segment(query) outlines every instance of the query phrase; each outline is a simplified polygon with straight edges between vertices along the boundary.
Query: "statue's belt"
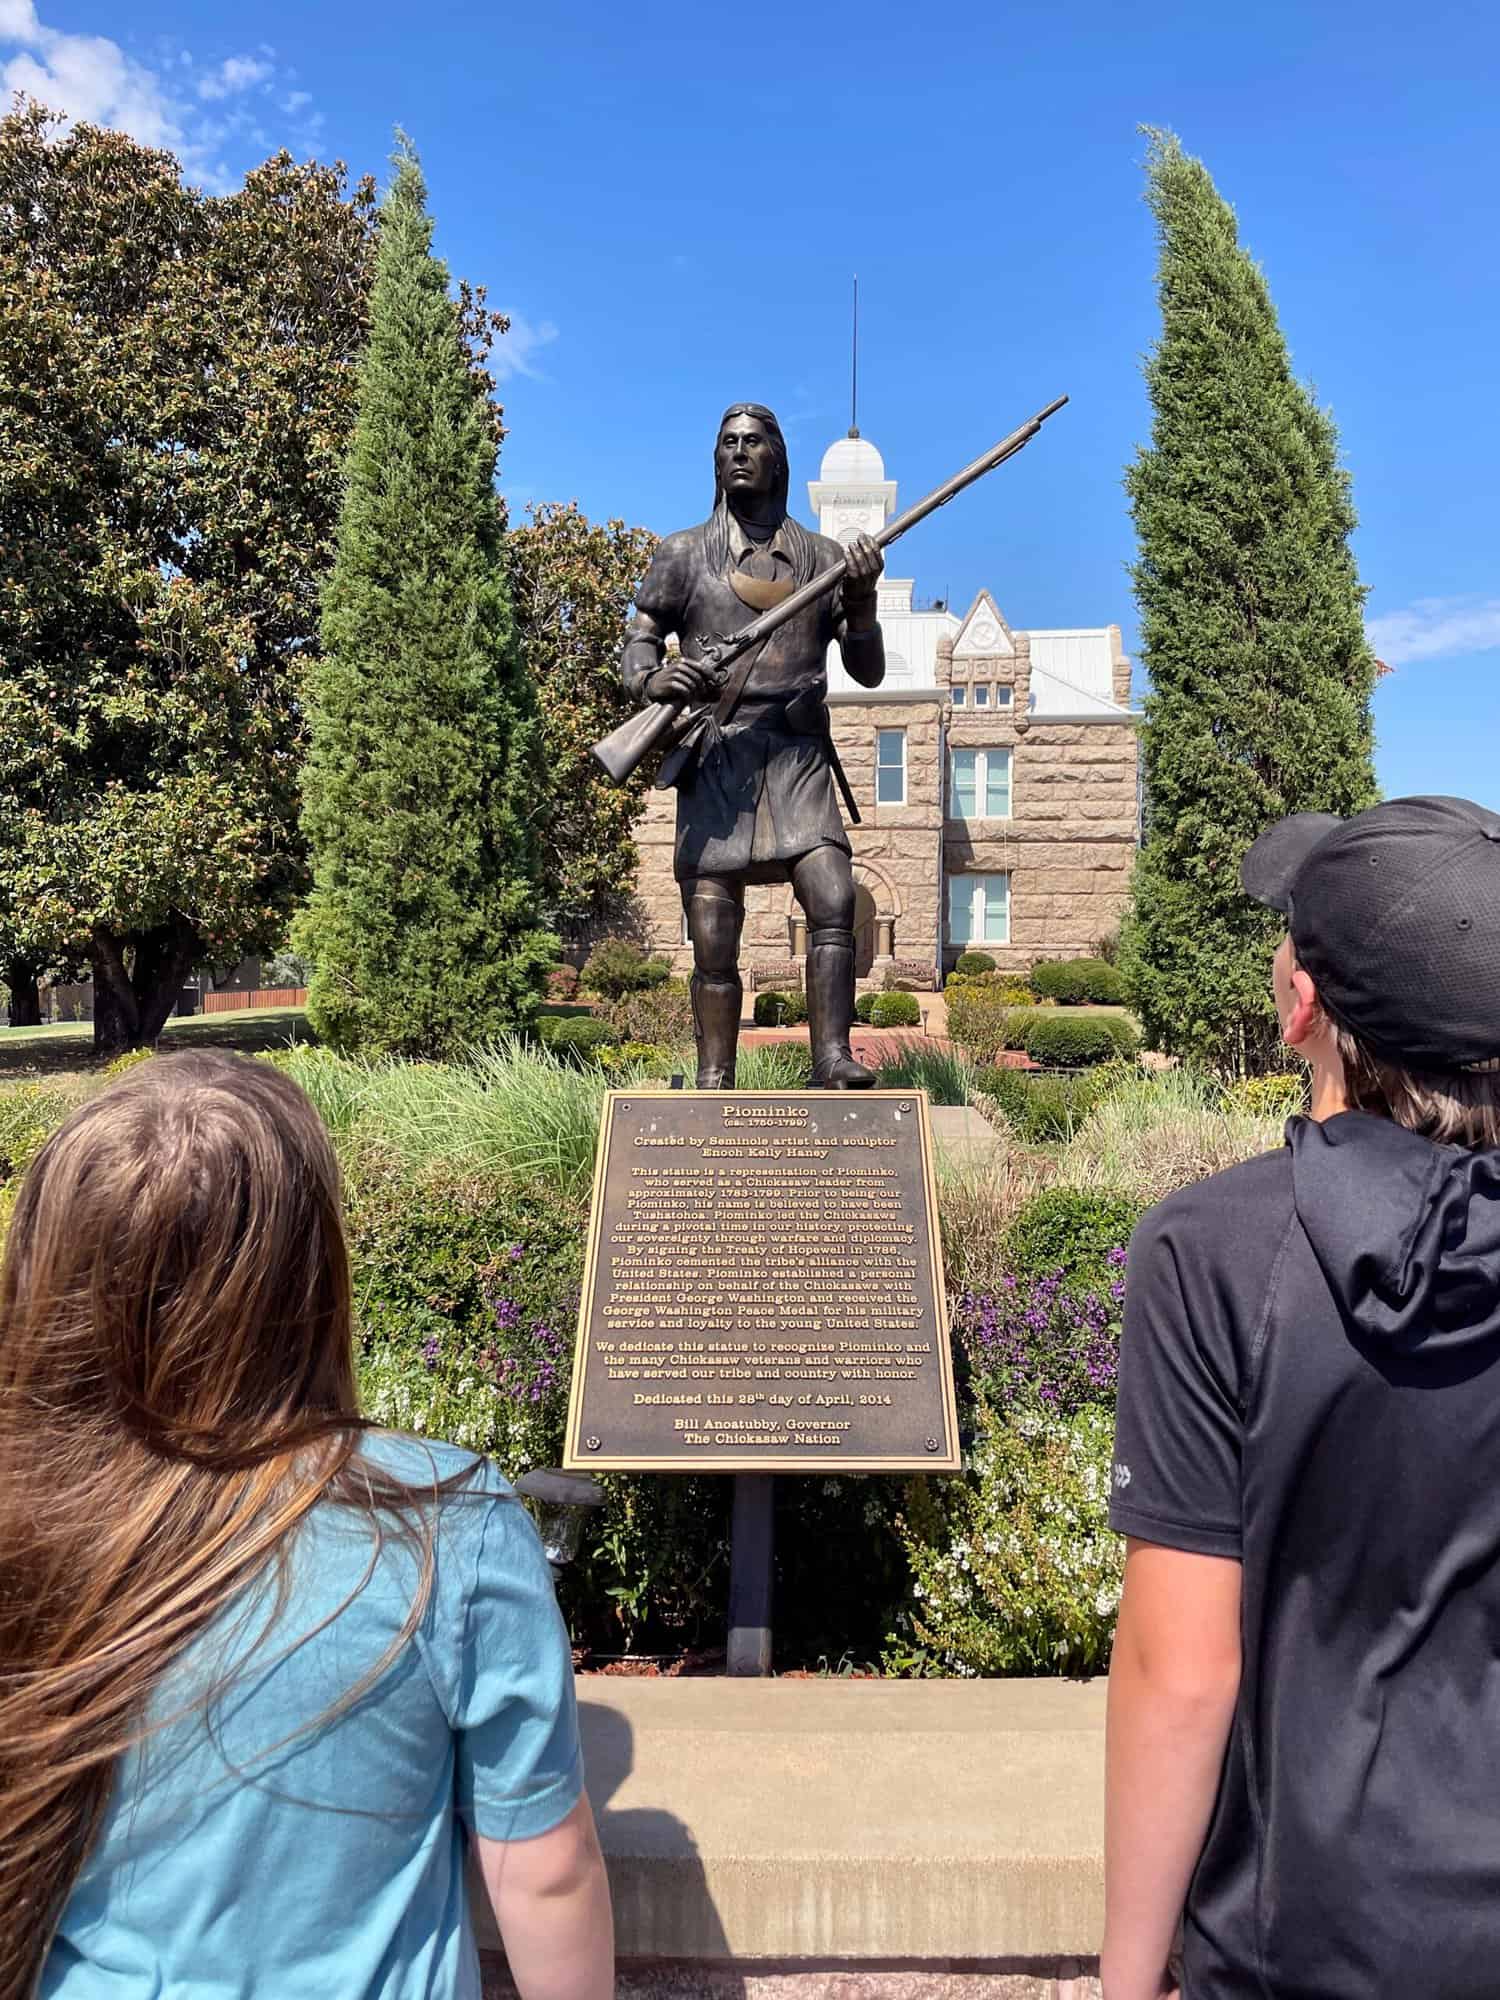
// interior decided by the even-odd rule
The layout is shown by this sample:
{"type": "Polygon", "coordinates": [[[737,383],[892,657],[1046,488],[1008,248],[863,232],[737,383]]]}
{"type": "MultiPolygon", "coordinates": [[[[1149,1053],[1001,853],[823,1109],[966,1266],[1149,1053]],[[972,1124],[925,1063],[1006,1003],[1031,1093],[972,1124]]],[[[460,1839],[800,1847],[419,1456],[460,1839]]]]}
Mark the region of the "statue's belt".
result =
{"type": "MultiPolygon", "coordinates": [[[[774,699],[753,702],[754,715],[742,726],[748,732],[764,721],[774,720],[795,734],[819,738],[852,823],[861,823],[861,813],[834,743],[824,692],[818,684],[801,688],[786,701],[774,699]]],[[[718,712],[707,708],[699,711],[689,729],[665,759],[656,780],[656,789],[669,789],[676,785],[689,762],[709,763],[718,754],[731,727],[730,715],[739,707],[739,693],[732,704],[724,704],[718,712]]]]}

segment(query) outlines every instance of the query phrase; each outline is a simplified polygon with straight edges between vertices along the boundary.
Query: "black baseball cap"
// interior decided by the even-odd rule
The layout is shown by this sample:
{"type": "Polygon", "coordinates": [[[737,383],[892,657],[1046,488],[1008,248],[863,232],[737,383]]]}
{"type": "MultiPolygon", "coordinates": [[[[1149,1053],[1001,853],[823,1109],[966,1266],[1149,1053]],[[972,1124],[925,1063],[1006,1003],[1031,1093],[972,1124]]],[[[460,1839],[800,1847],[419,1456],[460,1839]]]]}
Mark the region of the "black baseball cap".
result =
{"type": "Polygon", "coordinates": [[[1347,819],[1324,813],[1298,813],[1273,826],[1252,845],[1241,867],[1242,886],[1252,898],[1286,915],[1298,960],[1310,975],[1328,1012],[1385,1058],[1411,1068],[1447,1071],[1500,1064],[1500,816],[1468,800],[1425,795],[1388,801],[1347,819]]]}

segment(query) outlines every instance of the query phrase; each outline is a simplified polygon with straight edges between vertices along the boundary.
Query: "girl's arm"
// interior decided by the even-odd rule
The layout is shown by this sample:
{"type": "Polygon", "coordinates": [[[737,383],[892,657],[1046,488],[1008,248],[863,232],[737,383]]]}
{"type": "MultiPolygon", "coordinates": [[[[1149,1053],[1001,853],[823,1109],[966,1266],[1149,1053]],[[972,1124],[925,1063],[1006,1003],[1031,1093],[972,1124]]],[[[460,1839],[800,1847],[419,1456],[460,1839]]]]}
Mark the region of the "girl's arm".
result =
{"type": "Polygon", "coordinates": [[[565,1819],[547,1833],[527,1840],[497,1841],[479,1837],[474,1845],[520,2000],[612,2000],[614,1989],[614,1944],[609,1886],[586,1793],[565,1819]]]}
{"type": "Polygon", "coordinates": [[[1128,1543],[1124,1594],[1111,1663],[1108,1704],[1106,1800],[1106,1929],[1100,1968],[1105,2000],[1154,2000],[1173,1991],[1166,1967],[1216,1797],[1240,1683],[1240,1564],[1228,1558],[1190,1554],[1132,1539],[1128,1543]]]}

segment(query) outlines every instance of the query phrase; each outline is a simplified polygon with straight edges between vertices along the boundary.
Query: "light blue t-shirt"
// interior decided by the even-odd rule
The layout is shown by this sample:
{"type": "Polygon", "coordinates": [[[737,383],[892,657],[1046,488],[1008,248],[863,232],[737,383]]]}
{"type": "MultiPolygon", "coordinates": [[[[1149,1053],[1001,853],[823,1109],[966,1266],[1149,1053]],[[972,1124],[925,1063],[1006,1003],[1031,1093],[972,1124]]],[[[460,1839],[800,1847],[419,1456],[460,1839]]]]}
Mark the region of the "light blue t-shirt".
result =
{"type": "MultiPolygon", "coordinates": [[[[582,1784],[570,1648],[536,1530],[503,1477],[485,1463],[467,1488],[439,1502],[432,1595],[416,1633],[372,1690],[339,1717],[308,1732],[380,1659],[411,1611],[418,1558],[388,1538],[377,1559],[364,1517],[326,1503],[315,1508],[293,1543],[291,1590],[278,1613],[271,1585],[256,1585],[203,1634],[157,1692],[152,1718],[175,1718],[120,1763],[104,1830],[69,1900],[41,1982],[41,2000],[478,2000],[480,1978],[464,1883],[465,1826],[492,1840],[526,1839],[550,1830],[574,1807],[582,1784]],[[232,1665],[241,1670],[206,1710],[182,1711],[232,1665]]],[[[414,1483],[430,1484],[475,1461],[454,1447],[376,1434],[361,1445],[371,1458],[414,1483]]]]}

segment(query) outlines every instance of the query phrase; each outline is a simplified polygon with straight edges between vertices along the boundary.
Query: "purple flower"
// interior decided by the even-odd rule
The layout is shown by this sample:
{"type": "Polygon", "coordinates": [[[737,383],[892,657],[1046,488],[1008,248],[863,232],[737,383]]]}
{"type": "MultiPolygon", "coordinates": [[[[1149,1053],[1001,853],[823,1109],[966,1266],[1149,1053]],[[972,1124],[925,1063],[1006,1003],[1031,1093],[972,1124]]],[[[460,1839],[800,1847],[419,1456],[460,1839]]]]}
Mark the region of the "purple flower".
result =
{"type": "Polygon", "coordinates": [[[1113,1405],[1116,1384],[1122,1284],[1115,1279],[1102,1294],[1069,1290],[1064,1272],[1057,1270],[1025,1281],[1008,1276],[995,1296],[962,1294],[955,1304],[954,1323],[976,1385],[999,1410],[1028,1404],[1067,1414],[1085,1405],[1113,1405]]]}
{"type": "Polygon", "coordinates": [[[441,1342],[437,1336],[430,1336],[422,1345],[420,1352],[423,1363],[430,1370],[435,1369],[441,1353],[441,1342]]]}

